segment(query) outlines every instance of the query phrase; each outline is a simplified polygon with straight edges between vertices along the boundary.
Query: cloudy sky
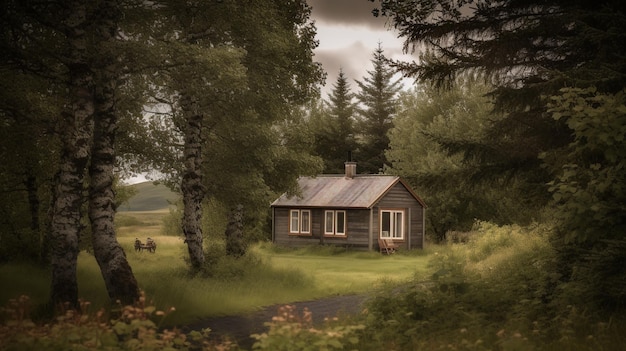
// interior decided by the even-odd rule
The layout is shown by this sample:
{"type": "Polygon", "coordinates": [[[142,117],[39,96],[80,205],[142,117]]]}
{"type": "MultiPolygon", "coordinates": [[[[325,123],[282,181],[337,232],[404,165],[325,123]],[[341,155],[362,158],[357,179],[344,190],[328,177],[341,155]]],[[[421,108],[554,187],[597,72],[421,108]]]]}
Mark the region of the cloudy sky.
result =
{"type": "MultiPolygon", "coordinates": [[[[312,18],[315,22],[317,29],[317,37],[320,46],[315,50],[315,60],[321,63],[327,74],[326,85],[321,94],[326,98],[336,80],[340,68],[342,68],[350,84],[352,92],[358,92],[358,87],[354,80],[361,80],[368,75],[367,71],[373,69],[371,59],[380,41],[385,56],[393,59],[412,60],[412,56],[402,52],[402,40],[397,37],[397,33],[389,29],[386,18],[376,18],[370,13],[376,4],[366,0],[306,0],[312,8],[312,18]]],[[[412,80],[404,80],[405,86],[411,86],[412,80]]]]}

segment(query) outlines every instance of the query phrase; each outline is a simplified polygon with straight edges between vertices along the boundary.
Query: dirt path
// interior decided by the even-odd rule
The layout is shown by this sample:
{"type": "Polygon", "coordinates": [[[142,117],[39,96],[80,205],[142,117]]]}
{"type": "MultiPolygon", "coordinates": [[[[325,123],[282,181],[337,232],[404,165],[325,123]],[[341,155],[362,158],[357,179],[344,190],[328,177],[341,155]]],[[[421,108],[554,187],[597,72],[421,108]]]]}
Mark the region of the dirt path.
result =
{"type": "MultiPolygon", "coordinates": [[[[277,315],[278,308],[284,304],[267,307],[260,311],[245,315],[228,316],[211,318],[199,321],[187,326],[186,331],[199,330],[209,327],[212,331],[211,334],[216,337],[221,337],[226,336],[233,340],[237,341],[240,346],[245,349],[250,349],[254,341],[250,336],[252,334],[266,332],[267,328],[264,323],[270,321],[273,316],[277,315]]],[[[310,301],[298,302],[288,304],[296,306],[297,311],[301,312],[306,306],[312,313],[314,324],[318,324],[323,322],[325,318],[331,318],[336,316],[357,314],[361,312],[363,307],[363,303],[366,299],[366,295],[347,295],[310,301]]]]}

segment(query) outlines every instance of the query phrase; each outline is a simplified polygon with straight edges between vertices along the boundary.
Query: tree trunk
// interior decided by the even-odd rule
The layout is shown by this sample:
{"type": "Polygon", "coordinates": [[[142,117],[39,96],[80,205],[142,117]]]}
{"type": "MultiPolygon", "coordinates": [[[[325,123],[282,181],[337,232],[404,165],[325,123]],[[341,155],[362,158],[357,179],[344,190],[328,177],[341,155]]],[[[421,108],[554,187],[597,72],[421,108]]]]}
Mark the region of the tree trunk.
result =
{"type": "Polygon", "coordinates": [[[86,166],[89,160],[93,129],[93,77],[86,58],[86,40],[85,35],[86,15],[86,3],[77,1],[68,6],[71,12],[65,22],[72,26],[65,29],[70,49],[68,60],[69,77],[68,88],[71,101],[63,113],[60,131],[62,143],[59,166],[55,179],[50,238],[50,248],[52,273],[51,296],[51,303],[56,306],[67,303],[70,308],[78,308],[78,290],[76,272],[81,214],[81,206],[83,202],[83,186],[86,166]]]}
{"type": "Polygon", "coordinates": [[[94,137],[94,143],[92,160],[90,170],[89,213],[92,232],[92,243],[95,257],[99,265],[109,296],[112,301],[120,300],[123,304],[131,304],[139,298],[139,290],[137,282],[123,250],[117,241],[114,224],[115,208],[115,196],[113,188],[115,155],[114,150],[114,136],[116,125],[114,114],[110,111],[98,111],[96,118],[96,131],[94,137]]]}
{"type": "Polygon", "coordinates": [[[226,251],[227,255],[235,257],[240,257],[245,254],[247,249],[243,231],[243,205],[238,205],[232,209],[229,215],[229,218],[225,233],[226,241],[226,251]]]}
{"type": "Polygon", "coordinates": [[[199,269],[203,266],[205,259],[203,249],[203,237],[201,224],[202,214],[202,204],[205,194],[204,186],[202,183],[202,130],[203,116],[194,109],[193,102],[188,98],[183,97],[183,113],[187,114],[184,137],[184,168],[181,186],[184,208],[182,226],[190,257],[191,264],[194,269],[199,269]]]}
{"type": "MultiPolygon", "coordinates": [[[[95,257],[99,265],[109,297],[113,302],[118,300],[125,304],[131,304],[139,299],[139,286],[128,262],[124,251],[117,241],[114,223],[115,211],[114,175],[115,165],[115,136],[117,128],[117,112],[115,108],[117,81],[115,58],[111,59],[100,66],[97,72],[96,108],[94,136],[90,168],[89,211],[92,233],[92,243],[95,257]]],[[[108,30],[114,31],[116,27],[113,18],[102,18],[103,22],[99,33],[108,33],[108,30]]],[[[117,13],[114,0],[103,3],[111,7],[102,12],[113,16],[117,13]]],[[[111,37],[105,37],[104,40],[115,40],[111,37]]]]}

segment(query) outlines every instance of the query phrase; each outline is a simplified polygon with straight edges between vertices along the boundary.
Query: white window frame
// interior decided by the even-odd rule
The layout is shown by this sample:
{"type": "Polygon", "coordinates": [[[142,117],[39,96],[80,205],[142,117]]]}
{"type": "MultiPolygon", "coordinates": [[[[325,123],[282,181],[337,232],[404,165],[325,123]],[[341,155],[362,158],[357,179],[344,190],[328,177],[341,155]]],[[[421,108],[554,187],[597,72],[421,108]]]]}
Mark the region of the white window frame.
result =
{"type": "Polygon", "coordinates": [[[405,210],[391,209],[380,210],[379,229],[380,233],[379,234],[380,238],[389,239],[400,240],[404,240],[405,222],[405,210]],[[383,213],[389,213],[389,231],[383,231],[383,213]],[[401,217],[398,224],[398,214],[401,217]],[[399,228],[400,233],[397,232],[399,228]]]}
{"type": "Polygon", "coordinates": [[[327,235],[334,235],[335,225],[334,215],[334,211],[330,210],[326,210],[324,213],[324,234],[327,235]],[[330,216],[330,222],[329,219],[329,214],[330,216]],[[329,228],[329,224],[330,226],[330,231],[329,228]]]}
{"type": "Polygon", "coordinates": [[[347,215],[345,210],[326,210],[324,213],[324,235],[331,236],[346,236],[347,220],[347,215]],[[340,229],[342,230],[339,231],[338,215],[340,212],[343,216],[343,224],[340,229]],[[328,229],[330,224],[330,230],[328,229]]]}
{"type": "Polygon", "coordinates": [[[309,235],[311,232],[311,211],[307,210],[291,209],[289,213],[289,234],[304,234],[309,235]],[[306,221],[304,220],[306,216],[306,221]]]}

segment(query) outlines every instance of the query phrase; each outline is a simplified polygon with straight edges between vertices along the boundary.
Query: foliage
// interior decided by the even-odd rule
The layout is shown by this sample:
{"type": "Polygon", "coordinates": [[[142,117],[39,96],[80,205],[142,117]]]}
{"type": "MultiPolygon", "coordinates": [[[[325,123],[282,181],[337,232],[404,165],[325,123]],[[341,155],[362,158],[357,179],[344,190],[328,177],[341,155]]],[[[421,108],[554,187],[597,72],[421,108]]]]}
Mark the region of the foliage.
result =
{"type": "Polygon", "coordinates": [[[395,63],[405,74],[446,86],[465,72],[477,72],[494,86],[490,94],[494,99],[495,110],[504,114],[504,118],[489,126],[483,139],[487,147],[472,149],[472,145],[462,148],[477,160],[476,174],[505,175],[516,182],[507,183],[518,189],[519,199],[526,204],[534,202],[538,208],[554,204],[546,216],[553,214],[556,220],[552,244],[556,253],[554,275],[546,284],[553,290],[547,293],[565,306],[586,303],[606,313],[624,307],[626,245],[624,241],[624,120],[624,89],[626,85],[625,52],[626,9],[623,2],[613,0],[597,1],[473,1],[440,1],[416,0],[409,3],[381,0],[378,14],[390,17],[393,25],[405,39],[405,48],[422,49],[420,59],[412,63],[395,63]]]}
{"type": "Polygon", "coordinates": [[[324,173],[329,174],[338,174],[343,173],[344,169],[343,165],[345,161],[349,161],[348,154],[356,150],[357,145],[355,140],[356,126],[355,114],[356,112],[356,105],[354,101],[354,95],[350,90],[349,82],[342,69],[340,69],[337,79],[333,86],[332,90],[328,97],[328,101],[324,101],[320,113],[311,113],[310,123],[315,137],[315,153],[324,160],[324,173]]]}
{"type": "Polygon", "coordinates": [[[273,317],[271,322],[264,323],[270,331],[260,334],[254,334],[251,336],[257,340],[253,346],[253,350],[309,350],[313,351],[322,350],[342,350],[347,349],[358,343],[357,332],[365,328],[363,325],[349,325],[338,323],[336,318],[333,320],[327,320],[324,326],[320,327],[313,326],[312,313],[306,307],[302,312],[301,316],[293,305],[280,306],[277,316],[273,317]]]}
{"type": "Polygon", "coordinates": [[[623,89],[626,84],[624,30],[626,22],[623,2],[610,0],[596,2],[582,1],[463,1],[443,0],[439,1],[417,0],[409,3],[381,0],[377,14],[389,17],[392,25],[405,40],[405,49],[419,49],[421,58],[411,63],[397,62],[393,65],[406,74],[437,85],[448,86],[466,72],[479,74],[493,86],[491,93],[496,111],[504,114],[504,118],[488,127],[484,143],[489,147],[477,148],[465,148],[479,163],[478,172],[483,174],[508,175],[519,182],[511,184],[518,188],[527,204],[535,202],[538,207],[546,205],[551,199],[546,184],[553,180],[551,172],[547,172],[538,156],[542,153],[560,150],[572,141],[572,136],[562,119],[556,120],[552,118],[542,97],[556,95],[562,87],[595,87],[602,92],[615,93],[623,89]]]}
{"type": "Polygon", "coordinates": [[[56,116],[59,112],[57,86],[43,78],[9,70],[6,64],[0,62],[3,77],[0,87],[0,139],[2,143],[0,149],[0,191],[4,200],[0,205],[0,232],[2,236],[0,247],[0,261],[27,260],[42,262],[46,261],[46,247],[43,243],[44,234],[42,229],[46,227],[47,211],[51,198],[51,184],[57,155],[58,139],[55,134],[49,134],[56,116]],[[45,138],[36,137],[45,134],[45,138]]]}
{"type": "Polygon", "coordinates": [[[555,253],[550,244],[551,226],[535,225],[529,227],[499,226],[480,221],[475,226],[468,243],[443,245],[431,257],[431,280],[417,279],[401,288],[383,289],[369,302],[366,328],[360,337],[359,350],[394,349],[525,350],[538,350],[567,349],[576,350],[599,349],[616,350],[621,347],[619,331],[626,323],[618,312],[611,321],[606,315],[597,314],[585,304],[570,305],[553,293],[552,287],[558,280],[555,264],[555,253]]]}
{"type": "MultiPolygon", "coordinates": [[[[559,156],[560,164],[555,164],[556,180],[550,183],[554,199],[559,207],[558,215],[564,223],[564,243],[581,242],[595,242],[605,239],[621,239],[626,225],[624,221],[626,210],[624,206],[626,198],[626,179],[624,172],[626,165],[626,90],[614,95],[599,94],[594,87],[589,89],[564,89],[560,95],[552,97],[550,110],[556,120],[565,120],[575,139],[559,156]]],[[[544,158],[550,158],[548,153],[544,158]]]]}
{"type": "Polygon", "coordinates": [[[161,311],[146,302],[143,294],[135,305],[120,306],[119,316],[109,320],[103,309],[94,314],[88,314],[89,302],[81,302],[81,312],[74,310],[67,310],[48,323],[44,324],[34,322],[29,317],[29,300],[26,295],[10,301],[2,311],[4,324],[0,325],[0,345],[3,350],[86,350],[208,350],[229,350],[235,347],[228,341],[221,343],[212,342],[208,337],[208,330],[186,334],[177,329],[170,330],[166,329],[160,330],[156,321],[165,319],[174,308],[167,312],[161,311]]]}
{"type": "Polygon", "coordinates": [[[573,142],[557,153],[543,155],[546,165],[555,173],[555,180],[549,184],[555,203],[554,215],[560,223],[554,245],[559,249],[561,263],[572,270],[563,270],[564,280],[569,282],[568,289],[579,290],[581,294],[578,298],[598,304],[608,309],[626,308],[626,269],[623,263],[626,256],[626,242],[624,235],[626,228],[626,142],[624,136],[626,132],[626,91],[615,94],[601,94],[595,88],[581,89],[562,89],[560,94],[552,97],[549,106],[554,119],[565,121],[573,135],[573,142]]]}
{"type": "Polygon", "coordinates": [[[183,237],[182,226],[181,222],[182,216],[181,212],[182,202],[178,201],[175,208],[170,208],[168,214],[163,217],[163,224],[161,227],[161,235],[183,237]]]}
{"type": "Polygon", "coordinates": [[[513,223],[525,223],[537,213],[534,204],[525,202],[523,196],[510,185],[519,181],[502,174],[477,171],[481,164],[468,149],[491,148],[487,130],[503,116],[492,114],[494,100],[488,96],[490,86],[481,82],[477,77],[465,75],[457,79],[446,91],[431,84],[424,84],[413,91],[401,94],[399,101],[398,114],[389,133],[390,144],[386,154],[390,164],[386,171],[399,175],[408,181],[429,206],[427,219],[428,230],[434,242],[444,242],[448,231],[468,231],[476,219],[490,221],[502,224],[513,223]]]}
{"type": "Polygon", "coordinates": [[[396,72],[387,63],[382,46],[380,44],[373,54],[372,62],[374,67],[362,81],[356,81],[360,90],[356,95],[359,102],[357,109],[359,115],[357,123],[358,139],[359,148],[356,154],[356,159],[359,163],[359,168],[364,173],[377,174],[384,170],[387,163],[385,152],[389,145],[388,131],[393,127],[393,120],[396,114],[396,99],[401,88],[399,80],[392,80],[396,72]]]}

